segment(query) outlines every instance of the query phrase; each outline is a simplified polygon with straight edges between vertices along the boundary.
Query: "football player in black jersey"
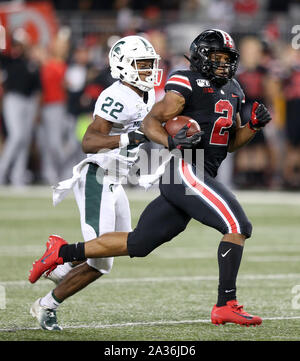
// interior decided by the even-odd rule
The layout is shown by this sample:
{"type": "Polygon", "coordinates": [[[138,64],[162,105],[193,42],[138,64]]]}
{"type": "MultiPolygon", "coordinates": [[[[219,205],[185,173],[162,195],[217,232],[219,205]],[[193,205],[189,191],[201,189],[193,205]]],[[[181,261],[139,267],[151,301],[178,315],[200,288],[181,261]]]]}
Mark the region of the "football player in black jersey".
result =
{"type": "Polygon", "coordinates": [[[260,325],[262,318],[248,314],[238,303],[236,297],[236,280],[242,256],[245,239],[251,236],[252,226],[235,196],[221,183],[215,179],[219,166],[229,152],[233,152],[250,141],[254,134],[267,124],[271,119],[269,112],[263,104],[254,103],[251,117],[245,126],[241,126],[240,111],[244,98],[243,92],[237,81],[233,78],[238,67],[239,54],[230,35],[222,30],[210,29],[201,33],[191,44],[189,60],[191,64],[190,71],[178,71],[171,75],[165,86],[166,93],[163,99],[155,104],[144,120],[145,135],[150,139],[165,146],[171,151],[175,149],[191,149],[194,156],[199,148],[204,150],[204,170],[202,178],[198,176],[198,165],[193,161],[189,163],[183,158],[172,158],[166,171],[170,175],[168,183],[160,181],[160,195],[148,205],[140,217],[137,227],[130,233],[120,232],[108,233],[87,243],[68,244],[60,237],[50,236],[45,254],[33,266],[30,277],[31,282],[39,278],[43,272],[65,262],[89,258],[128,255],[132,257],[144,257],[157,247],[173,238],[183,231],[192,218],[221,232],[223,236],[218,248],[219,281],[217,302],[211,313],[211,321],[215,324],[223,324],[229,322],[244,325],[260,325]],[[174,137],[168,135],[161,124],[177,115],[189,116],[199,122],[202,132],[190,137],[186,136],[187,126],[183,127],[174,137]]]}

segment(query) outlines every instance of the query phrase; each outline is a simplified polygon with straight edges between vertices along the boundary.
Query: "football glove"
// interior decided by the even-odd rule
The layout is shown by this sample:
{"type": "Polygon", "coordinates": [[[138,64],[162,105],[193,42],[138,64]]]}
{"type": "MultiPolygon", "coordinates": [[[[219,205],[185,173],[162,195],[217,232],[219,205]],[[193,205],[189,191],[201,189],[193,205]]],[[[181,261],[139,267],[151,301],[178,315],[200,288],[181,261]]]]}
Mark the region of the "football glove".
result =
{"type": "Polygon", "coordinates": [[[182,149],[190,149],[194,147],[201,141],[201,136],[205,133],[202,131],[196,133],[189,137],[187,137],[187,132],[189,128],[186,124],[183,128],[181,128],[175,136],[168,136],[168,149],[171,151],[176,148],[181,150],[182,149]]]}
{"type": "Polygon", "coordinates": [[[143,143],[144,143],[149,140],[148,139],[140,130],[136,130],[128,133],[121,134],[119,143],[119,147],[121,148],[129,146],[138,146],[143,143]]]}
{"type": "Polygon", "coordinates": [[[254,102],[253,107],[252,105],[251,117],[248,123],[249,128],[255,131],[256,131],[263,127],[272,120],[271,116],[268,110],[265,106],[264,104],[259,104],[258,102],[254,102]]]}
{"type": "Polygon", "coordinates": [[[136,145],[136,146],[146,142],[148,139],[145,135],[145,134],[138,130],[130,132],[128,134],[129,145],[136,145]]]}

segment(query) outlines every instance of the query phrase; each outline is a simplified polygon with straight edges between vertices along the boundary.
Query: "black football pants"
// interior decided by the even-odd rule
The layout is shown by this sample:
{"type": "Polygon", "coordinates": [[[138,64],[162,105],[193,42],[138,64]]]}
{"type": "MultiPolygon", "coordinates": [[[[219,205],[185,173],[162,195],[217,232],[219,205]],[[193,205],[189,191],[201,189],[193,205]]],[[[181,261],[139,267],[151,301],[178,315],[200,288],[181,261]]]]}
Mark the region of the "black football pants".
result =
{"type": "Polygon", "coordinates": [[[163,181],[160,182],[160,190],[161,194],[148,205],[142,214],[135,229],[129,233],[127,244],[130,257],[143,257],[162,244],[169,241],[185,229],[191,218],[196,220],[219,231],[223,234],[234,233],[243,234],[247,238],[251,237],[252,226],[235,196],[222,184],[205,172],[202,180],[197,176],[194,167],[186,163],[182,160],[177,163],[171,161],[168,171],[170,172],[169,182],[165,185],[163,181]],[[174,181],[179,178],[179,182],[174,181]]]}

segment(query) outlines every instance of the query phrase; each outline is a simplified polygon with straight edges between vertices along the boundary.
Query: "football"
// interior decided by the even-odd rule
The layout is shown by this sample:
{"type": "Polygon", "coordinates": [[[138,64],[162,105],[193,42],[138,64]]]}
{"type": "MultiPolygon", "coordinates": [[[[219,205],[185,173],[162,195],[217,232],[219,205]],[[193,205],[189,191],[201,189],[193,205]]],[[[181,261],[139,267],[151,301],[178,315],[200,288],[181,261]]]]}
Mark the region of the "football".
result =
{"type": "Polygon", "coordinates": [[[201,131],[199,124],[193,119],[187,116],[183,116],[179,115],[169,120],[165,123],[164,127],[167,132],[170,136],[175,136],[178,132],[181,129],[186,125],[190,123],[190,127],[188,131],[187,132],[187,137],[192,136],[192,135],[201,131]]]}

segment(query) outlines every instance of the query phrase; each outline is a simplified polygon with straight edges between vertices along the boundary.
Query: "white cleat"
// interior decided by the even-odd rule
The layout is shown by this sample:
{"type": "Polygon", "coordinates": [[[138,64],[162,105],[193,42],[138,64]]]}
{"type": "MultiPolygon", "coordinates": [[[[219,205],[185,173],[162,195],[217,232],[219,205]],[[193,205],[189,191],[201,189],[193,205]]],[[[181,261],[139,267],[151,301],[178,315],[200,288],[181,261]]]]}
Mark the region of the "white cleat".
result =
{"type": "Polygon", "coordinates": [[[47,308],[40,305],[40,302],[41,298],[38,298],[33,304],[30,309],[30,314],[37,319],[38,322],[41,328],[45,330],[54,331],[59,331],[63,329],[57,324],[56,311],[57,310],[47,308]]]}

